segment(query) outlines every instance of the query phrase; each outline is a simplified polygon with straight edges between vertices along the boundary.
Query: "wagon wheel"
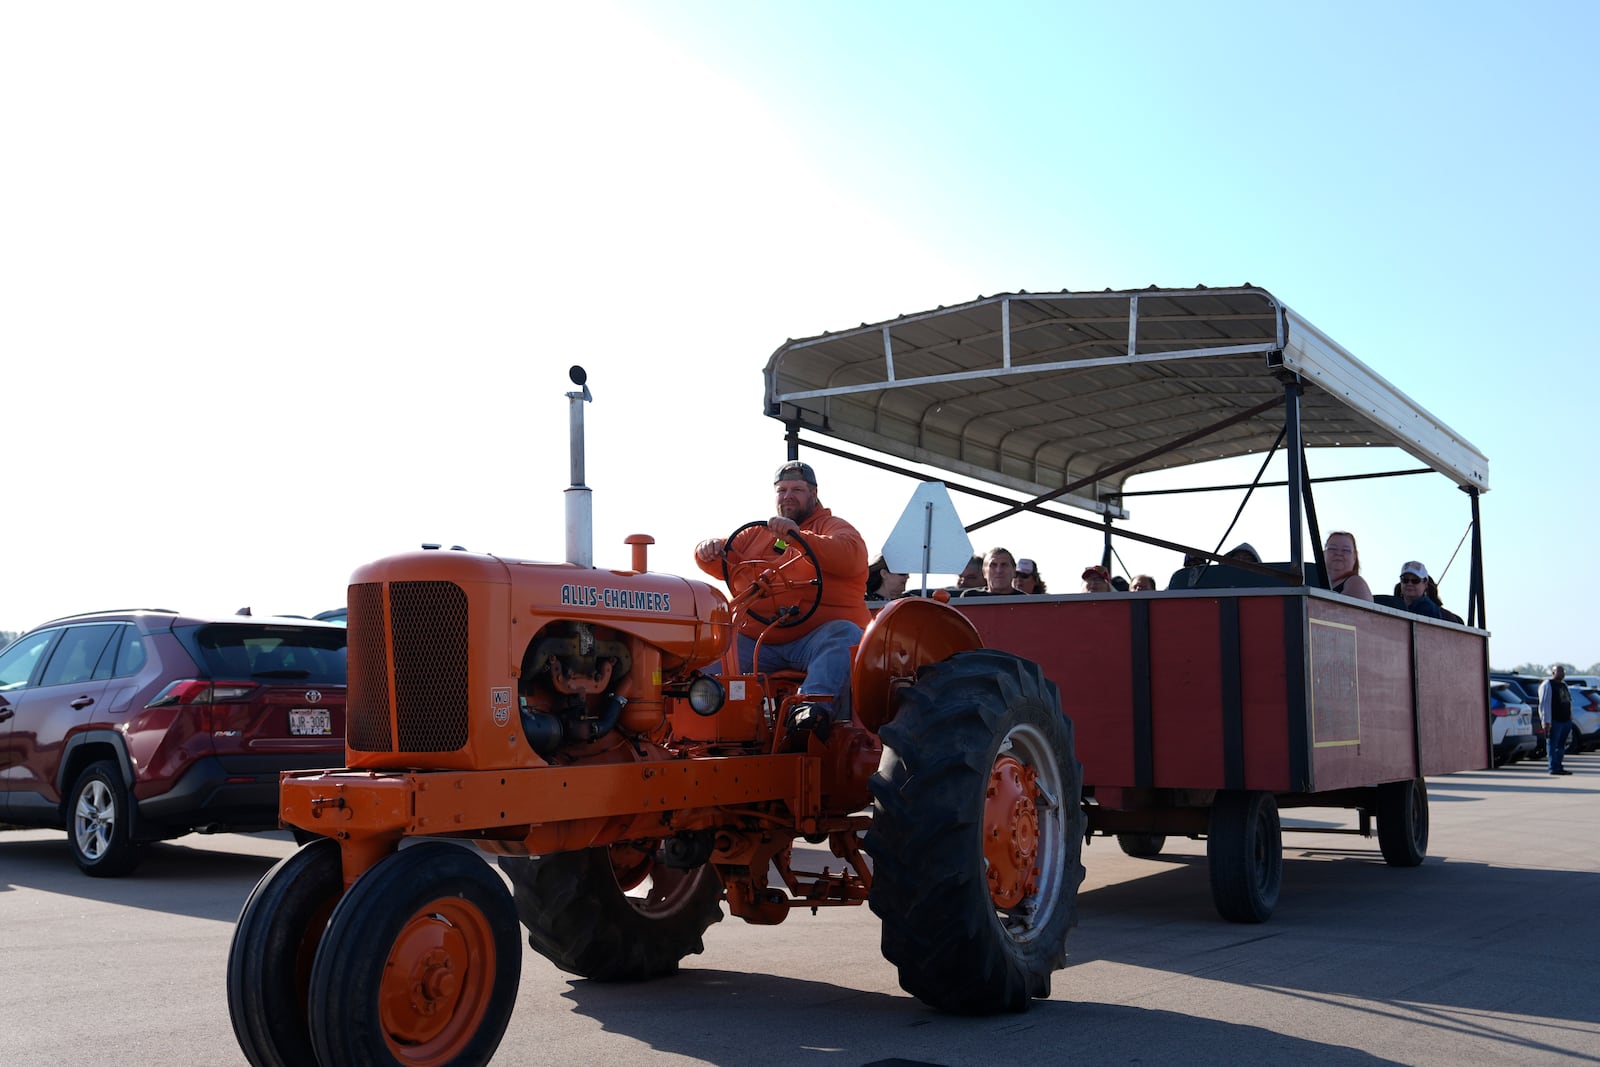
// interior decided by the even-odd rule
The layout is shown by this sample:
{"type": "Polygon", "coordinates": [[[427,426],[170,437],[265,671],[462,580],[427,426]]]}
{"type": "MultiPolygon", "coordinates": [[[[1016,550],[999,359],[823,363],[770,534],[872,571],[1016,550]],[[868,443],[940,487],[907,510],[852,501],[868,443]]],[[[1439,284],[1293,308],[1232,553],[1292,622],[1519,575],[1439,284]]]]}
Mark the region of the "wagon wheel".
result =
{"type": "Polygon", "coordinates": [[[1165,835],[1150,833],[1120,833],[1116,835],[1119,846],[1127,856],[1139,858],[1150,858],[1160,855],[1166,840],[1165,835]]]}
{"type": "Polygon", "coordinates": [[[295,1067],[316,1062],[307,1022],[306,1008],[312,964],[324,927],[343,890],[339,846],[325,837],[281,860],[260,880],[246,901],[235,930],[228,959],[227,984],[229,1010],[238,1043],[252,1067],[295,1067]]]}
{"type": "Polygon", "coordinates": [[[1221,916],[1233,922],[1257,923],[1266,921],[1276,908],[1281,887],[1282,871],[1281,827],[1275,799],[1270,793],[1255,791],[1218,791],[1211,810],[1207,838],[1207,860],[1214,905],[1221,916]]]}
{"type": "MultiPolygon", "coordinates": [[[[784,539],[800,550],[800,554],[778,563],[787,549],[778,549],[776,556],[760,556],[730,561],[729,556],[737,539],[748,530],[767,527],[766,520],[753,520],[737,528],[724,542],[722,565],[724,580],[737,599],[748,595],[749,601],[744,612],[764,625],[771,625],[777,618],[779,627],[793,627],[809,619],[820,606],[823,588],[822,570],[814,551],[804,537],[797,532],[784,539]],[[810,561],[812,578],[801,578],[795,571],[802,559],[810,561]],[[772,603],[773,615],[758,613],[752,605],[764,601],[772,603]],[[736,575],[741,588],[734,589],[736,575]],[[792,597],[793,604],[782,602],[792,597]],[[780,611],[785,608],[790,609],[786,615],[780,611]],[[808,603],[806,590],[810,590],[808,603]]],[[[775,540],[773,548],[782,542],[775,540]]]]}
{"type": "Polygon", "coordinates": [[[391,854],[358,879],[333,912],[313,966],[309,996],[309,1024],[318,1063],[410,1067],[488,1064],[502,1038],[516,997],[521,959],[514,908],[501,879],[476,853],[445,841],[427,841],[391,854]]]}
{"type": "Polygon", "coordinates": [[[722,887],[714,869],[709,864],[683,870],[662,863],[659,848],[621,842],[608,848],[600,847],[536,857],[501,857],[500,864],[512,881],[516,910],[528,933],[529,944],[563,971],[602,981],[642,980],[676,972],[683,957],[703,952],[703,931],[724,917],[720,906],[722,887]]]}
{"type": "Polygon", "coordinates": [[[1429,839],[1429,816],[1426,786],[1422,778],[1404,781],[1384,783],[1377,786],[1378,837],[1381,852],[1388,865],[1400,867],[1419,866],[1425,858],[1429,839]]]}
{"type": "Polygon", "coordinates": [[[915,684],[901,691],[899,715],[882,729],[884,756],[870,786],[874,801],[873,823],[865,841],[875,871],[868,902],[883,921],[882,954],[898,968],[901,987],[937,1009],[972,1014],[1025,1010],[1031,998],[1048,997],[1051,974],[1065,964],[1065,939],[1075,920],[1085,822],[1081,804],[1081,769],[1074,757],[1071,722],[1061,713],[1058,692],[1035,664],[1003,652],[979,648],[922,668],[915,684]]]}

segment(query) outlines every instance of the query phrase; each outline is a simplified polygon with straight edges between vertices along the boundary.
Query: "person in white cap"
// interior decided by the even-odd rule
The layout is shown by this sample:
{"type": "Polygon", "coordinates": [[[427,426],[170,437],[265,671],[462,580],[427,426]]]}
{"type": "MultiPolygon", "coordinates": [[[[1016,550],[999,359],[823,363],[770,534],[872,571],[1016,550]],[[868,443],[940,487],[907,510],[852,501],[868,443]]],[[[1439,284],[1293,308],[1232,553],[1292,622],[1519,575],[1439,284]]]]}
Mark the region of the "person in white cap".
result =
{"type": "Polygon", "coordinates": [[[1014,587],[1024,594],[1042,594],[1047,592],[1046,584],[1040,575],[1035,560],[1023,558],[1017,561],[1015,576],[1013,581],[1014,587]]]}
{"type": "Polygon", "coordinates": [[[1397,592],[1402,598],[1407,611],[1435,619],[1442,619],[1442,614],[1438,604],[1427,595],[1428,572],[1423,564],[1417,561],[1410,561],[1402,565],[1397,592]]]}

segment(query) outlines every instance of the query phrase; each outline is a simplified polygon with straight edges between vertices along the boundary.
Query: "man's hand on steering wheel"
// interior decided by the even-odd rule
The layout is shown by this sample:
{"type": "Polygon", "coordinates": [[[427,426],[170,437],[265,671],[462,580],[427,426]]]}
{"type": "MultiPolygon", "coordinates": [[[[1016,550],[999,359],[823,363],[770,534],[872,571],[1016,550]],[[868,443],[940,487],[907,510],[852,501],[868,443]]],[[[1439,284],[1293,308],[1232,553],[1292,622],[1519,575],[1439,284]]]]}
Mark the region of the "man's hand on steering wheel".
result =
{"type": "Polygon", "coordinates": [[[766,526],[774,535],[780,538],[792,538],[800,536],[800,526],[792,520],[781,515],[777,515],[767,520],[766,526]]]}
{"type": "Polygon", "coordinates": [[[721,556],[724,579],[737,601],[748,600],[747,614],[763,624],[792,627],[810,618],[821,604],[822,574],[819,560],[794,521],[779,515],[767,520],[755,520],[740,527],[719,544],[714,540],[703,542],[696,549],[697,557],[709,561],[721,556]],[[742,559],[729,558],[735,546],[747,531],[764,528],[774,536],[768,550],[765,537],[754,539],[762,547],[757,555],[742,559]],[[772,604],[773,613],[765,616],[752,605],[762,601],[772,604]],[[798,572],[800,560],[809,560],[811,571],[809,576],[798,572]],[[799,554],[783,560],[791,547],[798,549],[799,554]],[[711,551],[711,556],[701,557],[701,551],[711,551]],[[741,587],[735,590],[735,574],[741,587]]]}

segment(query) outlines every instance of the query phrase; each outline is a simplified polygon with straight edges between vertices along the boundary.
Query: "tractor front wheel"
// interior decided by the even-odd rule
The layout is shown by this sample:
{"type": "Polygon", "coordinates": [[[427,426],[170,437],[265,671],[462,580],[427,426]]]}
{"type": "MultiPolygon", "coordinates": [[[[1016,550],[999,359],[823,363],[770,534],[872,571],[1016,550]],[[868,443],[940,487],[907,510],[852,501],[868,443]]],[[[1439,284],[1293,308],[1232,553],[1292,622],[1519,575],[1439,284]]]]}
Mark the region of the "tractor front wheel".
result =
{"type": "Polygon", "coordinates": [[[501,879],[476,853],[449,842],[429,841],[394,852],[359,877],[334,910],[311,971],[309,1024],[318,1063],[355,1067],[426,1067],[489,1064],[509,1021],[520,978],[521,951],[513,905],[501,879]]]}
{"type": "Polygon", "coordinates": [[[501,857],[500,864],[512,881],[516,910],[528,933],[529,944],[563,971],[600,981],[636,981],[674,973],[685,956],[702,952],[704,930],[722,919],[722,885],[710,864],[683,870],[661,862],[658,843],[627,843],[535,857],[501,857]]]}
{"type": "Polygon", "coordinates": [[[320,838],[277,863],[252,890],[237,923],[228,958],[227,987],[230,1016],[239,1045],[252,1067],[301,1067],[315,1062],[307,1020],[309,977],[323,929],[343,890],[340,851],[336,841],[320,838]]]}
{"type": "Polygon", "coordinates": [[[874,862],[869,904],[883,922],[882,954],[897,967],[902,988],[937,1009],[970,1014],[1025,1010],[1032,998],[1048,997],[1052,973],[1064,965],[1066,935],[1075,921],[1085,823],[1081,803],[1081,769],[1074,756],[1071,723],[1061,712],[1058,692],[1037,665],[1007,653],[978,648],[921,668],[915,684],[901,691],[898,716],[881,731],[885,751],[870,786],[874,802],[873,823],[864,843],[874,862]]]}

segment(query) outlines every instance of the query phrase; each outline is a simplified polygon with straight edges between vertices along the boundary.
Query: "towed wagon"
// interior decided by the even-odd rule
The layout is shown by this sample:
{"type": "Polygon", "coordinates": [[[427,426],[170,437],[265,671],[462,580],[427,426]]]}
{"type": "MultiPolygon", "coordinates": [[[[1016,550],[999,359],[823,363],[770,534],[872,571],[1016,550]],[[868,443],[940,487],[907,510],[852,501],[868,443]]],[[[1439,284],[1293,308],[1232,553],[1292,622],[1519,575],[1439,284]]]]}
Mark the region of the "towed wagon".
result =
{"type": "Polygon", "coordinates": [[[808,448],[930,481],[929,469],[953,476],[950,486],[1001,507],[968,531],[1024,511],[1098,530],[1110,563],[1113,538],[1127,538],[1205,560],[1153,592],[1008,597],[957,601],[986,644],[1039,663],[1061,692],[1084,772],[1084,806],[1091,835],[1113,836],[1130,855],[1157,855],[1170,835],[1205,839],[1214,906],[1228,920],[1264,922],[1277,906],[1282,870],[1280,809],[1315,807],[1355,809],[1361,835],[1376,833],[1384,860],[1401,868],[1422,863],[1428,844],[1427,776],[1491,766],[1479,500],[1488,487],[1486,458],[1471,444],[1264,289],[1247,288],[999,295],[782,345],[765,367],[765,414],[784,423],[790,459],[808,448]],[[1447,478],[1463,491],[1471,534],[1467,613],[1463,624],[1426,619],[1386,604],[1354,600],[1328,590],[1314,492],[1322,449],[1394,449],[1425,465],[1384,473],[1447,478]],[[1129,479],[1164,469],[1280,450],[1287,456],[1287,561],[1260,564],[1138,531],[1128,524],[1129,479]]]}

